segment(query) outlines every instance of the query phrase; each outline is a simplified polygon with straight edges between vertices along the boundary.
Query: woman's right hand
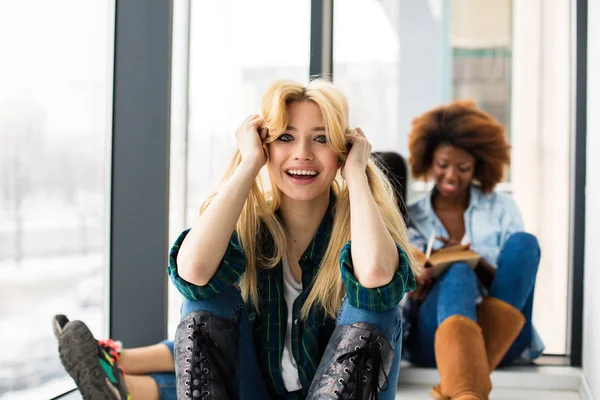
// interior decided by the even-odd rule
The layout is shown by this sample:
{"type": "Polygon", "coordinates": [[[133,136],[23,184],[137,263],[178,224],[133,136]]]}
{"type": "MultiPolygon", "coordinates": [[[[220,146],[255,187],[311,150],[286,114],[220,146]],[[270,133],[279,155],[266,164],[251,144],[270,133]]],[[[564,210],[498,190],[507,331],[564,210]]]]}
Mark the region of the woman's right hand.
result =
{"type": "Polygon", "coordinates": [[[241,155],[243,162],[249,162],[256,166],[258,170],[266,163],[267,157],[263,144],[267,134],[267,130],[264,126],[264,120],[259,114],[252,114],[247,117],[236,131],[236,137],[237,145],[241,155]]]}
{"type": "Polygon", "coordinates": [[[416,276],[417,288],[413,291],[408,293],[409,297],[415,300],[423,301],[429,293],[433,285],[433,280],[427,276],[416,276]]]}

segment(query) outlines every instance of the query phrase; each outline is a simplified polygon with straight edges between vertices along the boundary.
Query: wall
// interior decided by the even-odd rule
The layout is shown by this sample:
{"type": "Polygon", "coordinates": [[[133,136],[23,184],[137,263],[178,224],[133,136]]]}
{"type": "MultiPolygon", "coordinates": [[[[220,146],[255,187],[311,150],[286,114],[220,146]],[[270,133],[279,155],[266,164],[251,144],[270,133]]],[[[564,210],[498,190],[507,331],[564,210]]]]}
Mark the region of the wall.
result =
{"type": "Polygon", "coordinates": [[[597,289],[600,285],[600,272],[598,268],[600,264],[600,254],[591,250],[600,236],[600,175],[596,172],[600,171],[600,158],[598,154],[600,150],[600,116],[598,112],[600,108],[600,76],[590,71],[597,71],[600,67],[600,46],[592,40],[600,35],[600,1],[589,1],[588,10],[588,88],[587,113],[588,117],[587,128],[586,205],[586,234],[584,301],[584,321],[583,358],[583,366],[586,378],[595,399],[600,399],[600,293],[597,289]]]}

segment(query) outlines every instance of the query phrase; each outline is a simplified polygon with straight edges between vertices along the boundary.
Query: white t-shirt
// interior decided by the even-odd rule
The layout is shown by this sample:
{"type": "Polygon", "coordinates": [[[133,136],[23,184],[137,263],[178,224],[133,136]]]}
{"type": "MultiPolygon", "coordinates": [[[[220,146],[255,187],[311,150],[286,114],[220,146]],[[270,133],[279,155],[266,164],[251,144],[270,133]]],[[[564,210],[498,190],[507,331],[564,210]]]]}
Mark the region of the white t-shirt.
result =
{"type": "Polygon", "coordinates": [[[296,362],[293,356],[291,340],[292,338],[291,328],[292,330],[293,306],[294,302],[300,294],[302,290],[302,284],[297,282],[292,274],[291,269],[287,260],[287,254],[282,258],[283,270],[284,296],[287,306],[287,324],[284,347],[282,355],[281,366],[282,375],[285,387],[288,392],[296,391],[302,388],[299,378],[297,366],[296,362]]]}

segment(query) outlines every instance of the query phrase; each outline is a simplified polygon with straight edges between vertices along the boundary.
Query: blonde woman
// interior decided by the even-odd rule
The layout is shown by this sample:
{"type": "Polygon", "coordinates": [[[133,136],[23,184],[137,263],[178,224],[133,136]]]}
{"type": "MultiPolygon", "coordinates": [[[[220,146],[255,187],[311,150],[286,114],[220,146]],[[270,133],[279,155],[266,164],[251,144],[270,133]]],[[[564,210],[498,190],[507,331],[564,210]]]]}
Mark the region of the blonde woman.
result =
{"type": "Polygon", "coordinates": [[[362,130],[349,127],[347,100],[330,82],[315,80],[306,86],[290,81],[276,81],[266,91],[261,100],[261,115],[249,115],[236,132],[238,149],[220,191],[205,202],[192,228],[182,233],[171,250],[168,272],[173,282],[184,297],[181,322],[177,330],[174,348],[178,398],[231,399],[376,398],[395,399],[401,348],[401,330],[399,302],[405,292],[415,289],[415,283],[406,229],[395,202],[392,187],[370,158],[371,147],[362,130]],[[271,191],[266,192],[258,176],[264,164],[268,168],[271,191]]]}

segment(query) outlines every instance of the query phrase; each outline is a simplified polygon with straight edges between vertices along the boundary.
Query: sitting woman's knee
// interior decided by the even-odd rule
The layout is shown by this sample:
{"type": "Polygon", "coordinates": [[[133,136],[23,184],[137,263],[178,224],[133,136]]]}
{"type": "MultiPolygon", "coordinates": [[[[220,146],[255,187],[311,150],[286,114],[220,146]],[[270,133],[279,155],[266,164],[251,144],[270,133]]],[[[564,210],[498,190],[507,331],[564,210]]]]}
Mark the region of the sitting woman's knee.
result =
{"type": "Polygon", "coordinates": [[[516,232],[511,235],[508,239],[505,245],[510,245],[537,250],[539,253],[540,249],[539,244],[537,238],[532,234],[525,232],[516,232]]]}
{"type": "Polygon", "coordinates": [[[475,285],[477,281],[476,275],[473,270],[467,263],[463,262],[456,262],[449,266],[444,274],[441,279],[445,281],[453,280],[457,280],[464,283],[465,282],[472,281],[475,285]]]}
{"type": "Polygon", "coordinates": [[[533,259],[539,261],[541,254],[540,247],[537,238],[533,235],[529,233],[525,232],[516,232],[511,235],[508,239],[503,249],[508,249],[512,253],[520,253],[524,259],[533,259]]]}

